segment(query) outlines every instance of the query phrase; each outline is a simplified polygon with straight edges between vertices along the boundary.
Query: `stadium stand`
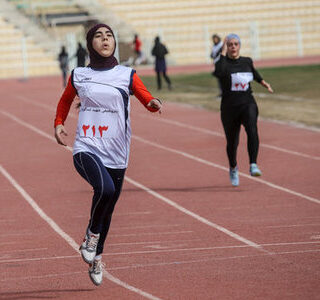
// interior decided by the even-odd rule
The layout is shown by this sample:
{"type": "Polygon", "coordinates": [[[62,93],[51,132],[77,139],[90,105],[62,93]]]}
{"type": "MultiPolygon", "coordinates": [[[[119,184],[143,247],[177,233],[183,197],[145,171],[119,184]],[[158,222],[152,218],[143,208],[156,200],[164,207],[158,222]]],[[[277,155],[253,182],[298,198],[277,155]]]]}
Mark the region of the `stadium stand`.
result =
{"type": "Polygon", "coordinates": [[[40,46],[36,44],[33,38],[24,34],[20,29],[15,27],[0,16],[0,78],[22,77],[35,76],[46,74],[46,75],[55,74],[59,71],[57,63],[54,56],[46,51],[40,46]]]}
{"type": "MultiPolygon", "coordinates": [[[[58,65],[57,58],[61,45],[66,45],[70,56],[75,53],[78,41],[84,43],[85,31],[93,22],[104,21],[116,28],[119,45],[127,44],[126,40],[130,40],[134,31],[126,23],[119,20],[110,12],[107,12],[103,6],[94,0],[51,0],[47,1],[37,0],[0,0],[1,4],[3,8],[0,12],[0,17],[2,21],[0,26],[1,42],[1,51],[3,63],[0,68],[0,78],[17,77],[23,77],[43,75],[59,74],[60,71],[58,65]],[[9,32],[18,36],[18,40],[12,37],[6,37],[9,32]]],[[[75,65],[75,58],[69,62],[72,69],[75,65]]],[[[122,57],[128,56],[123,50],[122,57]]],[[[120,47],[125,50],[127,47],[120,47]]]]}
{"type": "Polygon", "coordinates": [[[152,41],[156,35],[160,35],[170,50],[170,57],[172,62],[178,64],[188,64],[210,62],[208,56],[211,45],[211,34],[217,33],[223,36],[231,32],[236,32],[242,37],[243,43],[242,53],[257,58],[266,58],[287,57],[320,54],[320,30],[320,1],[308,0],[304,1],[294,0],[281,1],[275,0],[231,0],[227,1],[217,0],[204,0],[200,1],[192,0],[164,0],[160,1],[152,0],[137,1],[133,0],[98,0],[104,5],[132,25],[143,40],[145,45],[145,52],[149,54],[152,41]]]}
{"type": "Polygon", "coordinates": [[[242,54],[258,59],[320,55],[320,0],[288,0],[284,1],[272,0],[203,0],[91,0],[0,0],[2,9],[0,13],[1,60],[0,77],[25,76],[41,75],[58,74],[59,70],[56,58],[61,45],[66,43],[71,55],[75,49],[67,45],[84,42],[85,31],[92,22],[100,21],[110,24],[117,34],[121,61],[127,60],[130,55],[133,36],[137,32],[143,43],[143,50],[149,62],[153,62],[150,53],[155,36],[159,35],[169,50],[168,63],[179,65],[211,63],[209,56],[211,48],[211,35],[216,32],[222,37],[231,32],[238,33],[242,39],[242,54]],[[17,16],[11,17],[7,12],[9,3],[14,9],[17,16]],[[22,16],[25,22],[21,25],[22,16]],[[13,35],[20,37],[14,40],[13,35]]]}

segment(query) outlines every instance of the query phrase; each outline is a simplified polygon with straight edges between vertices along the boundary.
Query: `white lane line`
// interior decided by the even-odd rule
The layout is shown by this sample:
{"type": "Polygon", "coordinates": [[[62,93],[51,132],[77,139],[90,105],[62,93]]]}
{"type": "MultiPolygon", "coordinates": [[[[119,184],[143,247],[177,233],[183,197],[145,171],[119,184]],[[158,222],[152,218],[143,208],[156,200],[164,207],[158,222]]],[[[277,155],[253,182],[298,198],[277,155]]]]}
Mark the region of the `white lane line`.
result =
{"type": "Polygon", "coordinates": [[[225,228],[204,218],[189,210],[180,205],[166,197],[165,197],[149,188],[137,182],[130,178],[126,177],[126,180],[130,183],[143,190],[171,206],[184,213],[192,217],[200,222],[209,226],[217,230],[222,232],[227,235],[243,243],[248,245],[261,251],[266,251],[261,246],[225,228]]]}
{"type": "MultiPolygon", "coordinates": [[[[205,262],[214,261],[222,261],[238,259],[246,259],[261,258],[266,256],[270,257],[269,254],[262,254],[258,255],[246,255],[238,256],[218,257],[202,259],[167,262],[156,263],[144,264],[137,264],[125,266],[117,267],[113,267],[107,268],[112,271],[117,270],[121,270],[141,268],[161,266],[177,265],[188,264],[196,263],[196,264],[205,262]]],[[[88,272],[70,272],[68,273],[64,273],[50,274],[38,276],[34,276],[22,277],[18,278],[16,277],[12,278],[0,279],[0,282],[13,281],[20,280],[41,279],[50,277],[73,276],[76,274],[83,274],[88,272]]],[[[315,250],[311,249],[311,250],[292,251],[273,253],[274,256],[280,255],[295,254],[303,254],[307,253],[320,252],[320,249],[315,250]]]]}
{"type": "MultiPolygon", "coordinates": [[[[125,180],[129,182],[133,185],[141,189],[170,205],[184,213],[209,226],[216,229],[237,240],[259,250],[265,252],[265,250],[259,245],[231,231],[200,216],[186,209],[178,204],[167,198],[154,191],[126,176],[125,180]]],[[[0,111],[3,114],[22,125],[38,133],[40,130],[33,126],[12,115],[8,112],[0,111]]],[[[46,133],[41,131],[41,135],[47,138],[56,143],[55,138],[54,138],[46,133]]],[[[72,147],[65,147],[63,148],[72,151],[72,147]]]]}
{"type": "MultiPolygon", "coordinates": [[[[117,212],[113,215],[118,216],[123,216],[138,215],[147,215],[153,213],[150,211],[143,211],[141,212],[134,212],[118,213],[117,212]]],[[[125,190],[126,189],[122,190],[125,191],[125,190]]]]}
{"type": "Polygon", "coordinates": [[[54,231],[60,235],[69,245],[79,253],[79,245],[67,234],[55,223],[53,219],[48,216],[38,205],[31,197],[15,180],[0,164],[0,171],[2,174],[12,185],[21,195],[29,204],[39,215],[42,219],[46,221],[54,231]]]}
{"type": "Polygon", "coordinates": [[[0,243],[0,246],[7,245],[9,245],[10,243],[10,245],[15,244],[16,244],[15,240],[14,242],[6,242],[0,243]]]}
{"type": "MultiPolygon", "coordinates": [[[[152,267],[161,266],[175,265],[190,264],[195,264],[204,263],[212,261],[222,261],[238,259],[249,259],[252,261],[253,258],[261,258],[266,256],[270,257],[270,254],[262,254],[258,255],[251,255],[233,256],[217,257],[200,259],[186,260],[182,261],[164,262],[159,263],[141,264],[137,264],[125,266],[115,267],[111,267],[108,269],[113,270],[122,270],[140,268],[152,267]]],[[[287,252],[283,252],[273,253],[272,256],[282,255],[295,254],[316,253],[320,252],[320,248],[315,250],[311,249],[312,250],[291,251],[287,252]]]]}
{"type": "Polygon", "coordinates": [[[268,254],[262,254],[258,255],[247,255],[237,256],[217,257],[212,258],[196,259],[179,261],[165,262],[156,263],[142,264],[138,264],[123,266],[115,267],[111,267],[110,270],[124,270],[140,268],[154,267],[165,266],[175,265],[192,264],[206,263],[210,261],[230,260],[237,259],[249,259],[247,258],[253,259],[251,258],[266,257],[264,256],[268,254]]]}
{"type": "MultiPolygon", "coordinates": [[[[136,114],[140,117],[148,119],[152,119],[153,121],[157,121],[180,127],[189,129],[195,131],[224,138],[224,134],[219,132],[191,125],[177,121],[163,118],[157,118],[151,117],[145,114],[136,114]]],[[[263,147],[282,152],[289,154],[303,157],[316,160],[320,160],[320,157],[318,156],[309,155],[304,153],[286,149],[284,148],[271,145],[262,143],[260,143],[260,146],[263,147]]],[[[23,101],[46,109],[50,111],[55,111],[55,109],[48,105],[31,100],[29,98],[19,95],[15,95],[15,98],[19,99],[23,101]]],[[[77,115],[70,112],[69,115],[73,118],[77,119],[77,115]]],[[[284,124],[288,125],[287,123],[284,124]]]]}
{"type": "Polygon", "coordinates": [[[73,255],[71,256],[62,256],[44,257],[24,258],[20,259],[2,259],[0,260],[0,264],[10,263],[21,262],[30,262],[47,260],[50,261],[48,260],[72,259],[79,259],[79,255],[73,255]]]}
{"type": "MultiPolygon", "coordinates": [[[[171,244],[177,242],[174,240],[169,240],[165,241],[149,241],[137,242],[119,243],[108,243],[108,247],[111,246],[115,246],[132,245],[140,245],[153,244],[157,243],[166,244],[171,244]]],[[[180,240],[179,238],[179,242],[198,242],[203,240],[201,239],[194,239],[180,240]]]]}
{"type": "Polygon", "coordinates": [[[262,98],[270,98],[282,100],[286,100],[298,102],[306,102],[304,101],[311,102],[317,102],[317,99],[310,99],[303,97],[296,97],[288,95],[280,94],[274,94],[258,93],[254,93],[254,95],[255,95],[262,98]]]}
{"type": "Polygon", "coordinates": [[[279,255],[294,254],[303,254],[307,253],[320,252],[320,249],[315,249],[317,250],[311,249],[309,250],[300,250],[294,251],[280,252],[275,254],[279,255]]]}
{"type": "Polygon", "coordinates": [[[261,245],[264,246],[269,247],[274,246],[288,246],[295,245],[293,246],[299,245],[303,245],[316,244],[320,244],[320,241],[308,241],[304,242],[287,242],[271,243],[265,243],[261,245]]]}
{"type": "MultiPolygon", "coordinates": [[[[147,140],[137,136],[132,136],[132,138],[143,143],[150,145],[169,152],[177,154],[182,156],[209,166],[213,167],[229,172],[229,169],[225,167],[207,160],[198,157],[179,150],[164,146],[160,144],[153,142],[147,140]]],[[[257,178],[258,177],[253,177],[241,172],[239,172],[239,176],[240,175],[247,178],[261,183],[271,187],[275,189],[283,191],[296,196],[310,201],[315,203],[320,204],[320,200],[289,189],[287,188],[282,187],[265,180],[257,178]]]]}
{"type": "MultiPolygon", "coordinates": [[[[7,112],[2,110],[0,113],[4,115],[21,125],[25,127],[50,140],[56,142],[55,138],[51,135],[48,134],[43,131],[32,125],[27,123],[13,115],[7,112]]],[[[67,149],[72,152],[72,148],[70,146],[66,146],[67,149]]]]}
{"type": "Polygon", "coordinates": [[[265,228],[287,228],[300,227],[315,226],[320,226],[320,223],[315,223],[317,224],[299,224],[287,225],[283,225],[269,226],[265,226],[265,228]]]}
{"type": "Polygon", "coordinates": [[[147,225],[129,226],[119,226],[118,228],[114,228],[113,231],[120,231],[130,229],[136,229],[155,228],[170,227],[168,228],[177,227],[183,226],[183,224],[157,224],[155,225],[147,225]]]}
{"type": "MultiPolygon", "coordinates": [[[[3,175],[13,186],[30,205],[40,216],[43,220],[47,222],[53,230],[63,238],[75,251],[79,253],[79,245],[66,233],[47,215],[31,197],[15,180],[0,164],[0,171],[3,175]]],[[[103,275],[109,280],[129,290],[147,298],[151,300],[160,300],[160,298],[154,296],[146,292],[128,284],[128,283],[124,282],[110,274],[108,271],[104,270],[103,275]]],[[[42,133],[43,136],[47,137],[47,134],[42,133]]]]}
{"type": "MultiPolygon", "coordinates": [[[[138,114],[140,118],[141,117],[161,122],[166,123],[177,126],[212,135],[224,138],[224,136],[222,133],[195,126],[190,125],[176,121],[162,118],[152,118],[149,116],[145,114],[138,114]]],[[[262,143],[260,144],[263,148],[264,147],[282,152],[307,158],[316,160],[320,160],[320,156],[314,156],[295,151],[290,150],[275,146],[267,144],[262,143]]],[[[50,106],[33,101],[25,97],[18,95],[15,97],[19,99],[32,104],[46,109],[52,111],[56,111],[50,106]]],[[[77,115],[70,113],[69,115],[73,118],[77,118],[77,115]]],[[[140,137],[134,135],[131,137],[135,138],[139,138],[140,137]]]]}
{"type": "MultiPolygon", "coordinates": [[[[150,116],[143,114],[138,114],[139,117],[144,117],[142,118],[151,119],[160,122],[169,124],[199,132],[223,138],[225,138],[224,134],[219,132],[207,129],[200,127],[194,126],[177,121],[163,118],[151,118],[150,116]]],[[[310,159],[316,160],[320,160],[320,157],[318,156],[309,155],[301,152],[290,150],[280,147],[263,143],[260,143],[260,146],[263,147],[282,152],[293,155],[304,157],[310,159]]]]}
{"type": "MultiPolygon", "coordinates": [[[[145,236],[152,235],[150,236],[162,235],[179,234],[193,233],[195,231],[170,231],[168,232],[155,232],[145,233],[127,234],[111,234],[110,237],[117,237],[134,236],[145,236]]],[[[127,180],[127,177],[126,178],[127,180]]]]}
{"type": "MultiPolygon", "coordinates": [[[[213,167],[229,172],[229,169],[225,167],[195,156],[179,150],[174,149],[152,142],[137,136],[133,134],[132,138],[149,145],[171,152],[181,155],[188,158],[213,167]]],[[[239,172],[240,175],[249,179],[254,180],[269,186],[273,188],[296,196],[310,201],[315,203],[320,204],[320,200],[289,189],[280,186],[265,180],[250,176],[244,173],[239,172]]],[[[15,120],[21,124],[25,123],[19,120],[14,116],[3,111],[2,113],[10,117],[12,116],[15,120]]],[[[26,127],[30,126],[34,128],[38,131],[39,130],[31,125],[25,124],[26,127]]],[[[49,136],[48,134],[42,132],[41,135],[49,136]]],[[[66,146],[71,151],[72,151],[72,147],[66,146]]],[[[50,107],[44,106],[51,110],[54,110],[50,107]]],[[[54,138],[50,136],[50,140],[55,140],[54,138]]],[[[320,157],[312,157],[316,159],[320,159],[320,157]]],[[[37,102],[31,101],[32,103],[37,104],[37,102]]],[[[153,118],[156,120],[160,120],[162,119],[153,118]]],[[[177,123],[176,120],[172,122],[177,123]]]]}
{"type": "MultiPolygon", "coordinates": [[[[167,253],[174,252],[191,252],[196,253],[196,252],[217,250],[236,249],[242,249],[249,248],[249,245],[231,245],[229,246],[221,246],[190,248],[163,249],[144,251],[133,251],[113,253],[104,253],[103,256],[122,256],[126,255],[129,256],[133,254],[155,254],[167,252],[167,253]]],[[[70,256],[64,256],[42,257],[31,258],[13,259],[1,259],[0,264],[20,262],[24,263],[38,261],[54,260],[67,259],[79,259],[79,255],[74,255],[70,256]]],[[[290,246],[313,245],[319,245],[320,241],[308,241],[306,242],[294,242],[272,243],[266,243],[260,245],[263,247],[279,247],[290,246]]],[[[304,251],[302,250],[297,250],[293,251],[287,251],[283,253],[293,253],[299,251],[304,251]]],[[[273,252],[272,255],[276,255],[283,252],[273,252]]],[[[206,256],[214,254],[205,253],[206,256]]],[[[159,244],[163,243],[160,240],[159,244]]],[[[150,243],[157,243],[155,242],[147,242],[150,243]]],[[[317,251],[320,251],[317,247],[317,251]]],[[[122,245],[126,243],[121,243],[122,245]]],[[[311,251],[310,249],[306,251],[311,251]]],[[[199,256],[199,254],[196,255],[199,256]]]]}
{"type": "Polygon", "coordinates": [[[275,146],[262,143],[260,145],[263,147],[268,148],[274,150],[275,150],[289,154],[290,154],[303,157],[310,159],[316,160],[320,160],[320,157],[318,156],[314,156],[310,155],[295,151],[282,148],[275,146]]]}
{"type": "Polygon", "coordinates": [[[188,248],[182,248],[170,249],[166,248],[166,249],[148,250],[134,251],[120,252],[104,253],[103,256],[122,256],[126,255],[131,256],[129,255],[144,254],[154,254],[163,253],[184,252],[195,252],[206,251],[224,249],[232,249],[247,248],[251,246],[249,245],[239,245],[237,246],[224,246],[218,247],[220,246],[212,247],[208,247],[188,248]]]}

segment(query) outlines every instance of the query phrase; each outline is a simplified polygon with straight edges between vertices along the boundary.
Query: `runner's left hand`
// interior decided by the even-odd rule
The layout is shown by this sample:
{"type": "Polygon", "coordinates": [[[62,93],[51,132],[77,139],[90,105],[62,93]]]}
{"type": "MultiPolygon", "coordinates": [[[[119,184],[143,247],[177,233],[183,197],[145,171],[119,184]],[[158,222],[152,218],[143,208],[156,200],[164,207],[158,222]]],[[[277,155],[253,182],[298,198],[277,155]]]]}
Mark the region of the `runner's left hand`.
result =
{"type": "Polygon", "coordinates": [[[151,100],[147,105],[148,108],[151,108],[157,111],[161,114],[162,103],[160,103],[162,102],[158,99],[155,98],[151,100]]]}
{"type": "Polygon", "coordinates": [[[271,85],[263,80],[262,80],[261,84],[266,88],[267,88],[270,93],[273,93],[273,89],[272,89],[271,85]]]}

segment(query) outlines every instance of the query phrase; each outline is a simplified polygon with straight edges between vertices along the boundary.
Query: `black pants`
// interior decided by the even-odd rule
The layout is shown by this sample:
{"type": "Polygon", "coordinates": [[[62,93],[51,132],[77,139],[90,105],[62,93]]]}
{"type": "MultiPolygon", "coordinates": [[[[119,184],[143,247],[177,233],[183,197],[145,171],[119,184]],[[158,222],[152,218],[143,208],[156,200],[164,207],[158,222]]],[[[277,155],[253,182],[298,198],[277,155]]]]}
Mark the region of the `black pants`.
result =
{"type": "Polygon", "coordinates": [[[163,72],[157,72],[157,86],[159,90],[162,88],[161,73],[162,73],[164,78],[166,81],[168,85],[169,90],[171,87],[171,83],[170,79],[164,70],[164,72],[163,72]]]}
{"type": "Polygon", "coordinates": [[[67,85],[67,69],[62,69],[62,75],[63,83],[63,87],[66,87],[67,85]]]}
{"type": "Polygon", "coordinates": [[[99,241],[97,247],[97,256],[103,252],[104,243],[110,226],[113,211],[120,194],[126,169],[113,169],[105,167],[97,156],[88,152],[81,152],[74,155],[74,165],[79,174],[93,187],[94,193],[92,200],[92,204],[88,228],[95,234],[100,233],[99,241]]]}
{"type": "Polygon", "coordinates": [[[247,145],[250,163],[256,163],[257,157],[258,156],[259,142],[257,123],[258,115],[258,108],[255,102],[251,103],[233,107],[225,107],[221,109],[221,118],[225,133],[227,141],[227,153],[230,167],[233,168],[237,166],[237,149],[239,142],[239,138],[241,123],[245,128],[247,135],[247,145]]]}

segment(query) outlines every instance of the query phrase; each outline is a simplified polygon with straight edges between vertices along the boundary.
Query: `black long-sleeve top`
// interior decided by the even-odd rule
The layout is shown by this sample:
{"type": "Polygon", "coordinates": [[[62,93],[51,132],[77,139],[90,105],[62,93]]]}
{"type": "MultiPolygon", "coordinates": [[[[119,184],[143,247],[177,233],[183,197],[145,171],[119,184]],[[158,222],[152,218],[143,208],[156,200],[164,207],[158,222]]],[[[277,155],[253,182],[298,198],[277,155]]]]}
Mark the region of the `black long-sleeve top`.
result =
{"type": "Polygon", "coordinates": [[[240,57],[237,59],[230,59],[229,57],[221,55],[220,60],[216,63],[215,68],[214,74],[219,80],[221,85],[222,91],[221,109],[226,108],[232,106],[236,106],[246,104],[255,101],[253,96],[251,87],[250,83],[253,79],[260,83],[263,79],[254,67],[252,59],[249,57],[240,57]]]}

